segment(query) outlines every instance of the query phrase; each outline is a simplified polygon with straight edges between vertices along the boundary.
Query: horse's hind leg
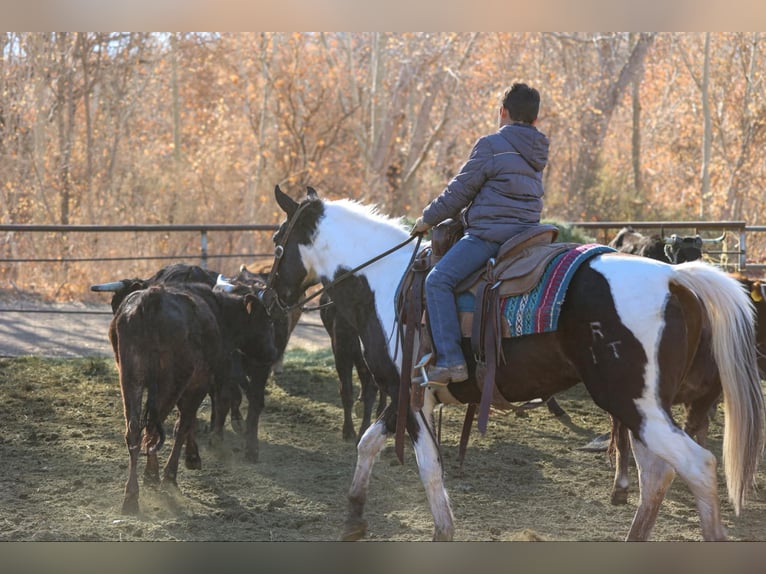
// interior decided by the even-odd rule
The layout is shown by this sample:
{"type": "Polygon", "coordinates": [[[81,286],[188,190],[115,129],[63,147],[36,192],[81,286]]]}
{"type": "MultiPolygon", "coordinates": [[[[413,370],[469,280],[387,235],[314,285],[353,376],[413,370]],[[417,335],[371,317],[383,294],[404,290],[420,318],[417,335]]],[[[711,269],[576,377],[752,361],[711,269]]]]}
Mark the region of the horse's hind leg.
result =
{"type": "Polygon", "coordinates": [[[627,505],[630,479],[629,476],[629,462],[631,454],[629,438],[629,430],[617,419],[611,416],[612,428],[611,434],[612,438],[612,444],[609,449],[614,448],[615,466],[615,474],[611,496],[611,504],[616,505],[627,505]]]}
{"type": "Polygon", "coordinates": [[[715,540],[725,540],[726,536],[720,516],[720,507],[717,489],[716,460],[712,453],[701,447],[686,434],[674,427],[668,425],[667,430],[660,435],[655,432],[652,437],[651,449],[639,441],[632,438],[633,450],[639,470],[639,482],[641,493],[641,500],[628,539],[646,540],[656,519],[656,515],[665,492],[676,471],[687,484],[696,498],[703,538],[708,541],[715,540]],[[663,479],[667,481],[663,486],[663,479]]]}
{"type": "Polygon", "coordinates": [[[675,477],[675,472],[670,464],[651,452],[645,445],[631,436],[633,451],[638,469],[639,487],[639,504],[637,509],[627,537],[627,541],[644,541],[648,540],[657,518],[660,506],[667,490],[675,477]]]}
{"type": "Polygon", "coordinates": [[[677,458],[674,464],[679,475],[688,485],[695,497],[700,518],[703,539],[707,541],[727,540],[720,514],[720,505],[717,488],[716,459],[713,454],[684,434],[683,439],[689,451],[685,454],[681,448],[671,450],[677,458]],[[682,461],[687,463],[686,465],[678,464],[682,461]]]}
{"type": "Polygon", "coordinates": [[[357,444],[357,460],[354,474],[348,497],[349,506],[344,531],[340,538],[345,541],[352,541],[360,539],[366,534],[367,522],[363,517],[364,507],[366,501],[370,478],[376,457],[385,445],[387,434],[385,422],[382,418],[367,429],[357,444]]]}

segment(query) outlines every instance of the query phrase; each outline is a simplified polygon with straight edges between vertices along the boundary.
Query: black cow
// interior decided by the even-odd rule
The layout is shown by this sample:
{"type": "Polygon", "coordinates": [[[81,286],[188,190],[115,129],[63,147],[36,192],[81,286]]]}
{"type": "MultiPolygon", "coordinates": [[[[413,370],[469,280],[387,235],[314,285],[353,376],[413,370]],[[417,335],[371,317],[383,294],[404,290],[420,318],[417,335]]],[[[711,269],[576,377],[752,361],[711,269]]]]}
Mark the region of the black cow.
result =
{"type": "MultiPolygon", "coordinates": [[[[146,288],[151,285],[160,284],[171,284],[178,285],[194,283],[202,283],[214,288],[220,274],[216,271],[205,269],[199,266],[182,263],[174,263],[163,267],[150,277],[146,279],[140,278],[130,278],[91,286],[91,290],[97,292],[113,292],[111,303],[112,310],[115,314],[123,300],[132,292],[146,288]]],[[[240,388],[247,385],[246,376],[239,353],[233,353],[229,380],[221,383],[218,396],[211,396],[212,407],[210,427],[219,427],[215,420],[216,408],[216,401],[220,402],[219,406],[224,414],[224,418],[220,424],[221,429],[225,421],[225,417],[230,411],[232,428],[237,432],[243,432],[242,418],[240,407],[242,399],[240,388]]]]}
{"type": "Polygon", "coordinates": [[[112,292],[111,306],[114,314],[125,297],[134,291],[144,289],[150,285],[161,283],[204,283],[211,287],[215,286],[219,273],[215,271],[205,269],[199,266],[182,263],[173,263],[162,268],[153,275],[147,279],[137,278],[127,279],[91,286],[91,290],[97,292],[112,292]]]}
{"type": "MultiPolygon", "coordinates": [[[[386,394],[378,387],[365,361],[358,334],[350,324],[338,314],[335,305],[324,292],[319,300],[320,316],[324,326],[330,337],[339,381],[339,392],[344,413],[342,433],[344,440],[358,440],[371,423],[372,410],[377,396],[378,400],[377,415],[381,413],[386,404],[386,394]],[[359,396],[361,400],[363,412],[358,432],[354,428],[352,413],[354,404],[353,375],[353,368],[356,368],[361,387],[359,396]]],[[[233,285],[264,286],[269,276],[265,273],[252,273],[245,266],[241,266],[238,275],[230,280],[233,285]]],[[[301,309],[294,309],[288,318],[287,333],[280,333],[280,323],[285,319],[274,316],[277,345],[282,351],[281,340],[286,344],[290,333],[301,314],[301,309]]],[[[273,315],[281,312],[276,306],[272,311],[273,315]]],[[[259,388],[261,383],[256,383],[254,387],[259,388]]]]}
{"type": "Polygon", "coordinates": [[[261,301],[254,293],[238,295],[215,291],[205,284],[193,283],[176,286],[158,283],[128,294],[118,308],[110,324],[109,335],[119,372],[126,426],[125,438],[129,454],[129,475],[122,507],[123,514],[138,513],[138,495],[137,462],[139,451],[147,453],[144,482],[159,482],[157,451],[164,442],[163,422],[175,406],[179,411],[174,443],[163,472],[162,484],[177,487],[176,478],[181,446],[186,441],[186,468],[201,468],[201,462],[194,437],[197,410],[207,393],[216,396],[216,387],[228,378],[231,350],[236,349],[252,362],[270,365],[277,357],[272,324],[261,301]],[[142,410],[144,391],[146,399],[142,410]]]}
{"type": "Polygon", "coordinates": [[[608,245],[622,252],[640,255],[668,263],[675,264],[700,259],[702,254],[703,239],[698,235],[692,236],[679,236],[675,234],[666,239],[657,234],[646,236],[637,232],[631,227],[622,228],[608,245]]]}
{"type": "MultiPolygon", "coordinates": [[[[243,365],[247,376],[242,381],[244,390],[248,400],[248,407],[244,430],[245,438],[245,459],[254,463],[258,461],[259,453],[259,441],[258,437],[259,419],[265,405],[265,388],[274,364],[254,363],[243,357],[243,365]]],[[[269,310],[271,320],[274,326],[274,340],[277,356],[280,360],[287,345],[291,333],[301,314],[299,309],[289,314],[285,314],[279,308],[269,310]]],[[[235,294],[244,293],[262,289],[265,285],[263,276],[250,273],[243,265],[235,278],[225,280],[228,285],[219,285],[215,290],[225,290],[235,294]]],[[[223,420],[216,419],[211,429],[215,440],[222,440],[223,434],[223,420]]]]}

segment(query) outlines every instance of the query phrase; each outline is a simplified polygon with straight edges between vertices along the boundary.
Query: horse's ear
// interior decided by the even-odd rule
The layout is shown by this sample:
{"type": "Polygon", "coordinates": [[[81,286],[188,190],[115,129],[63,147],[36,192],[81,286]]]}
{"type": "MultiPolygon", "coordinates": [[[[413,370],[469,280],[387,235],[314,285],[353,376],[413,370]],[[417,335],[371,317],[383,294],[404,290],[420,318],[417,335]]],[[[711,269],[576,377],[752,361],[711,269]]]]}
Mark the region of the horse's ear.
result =
{"type": "Polygon", "coordinates": [[[288,217],[292,216],[298,208],[298,203],[281,191],[280,187],[277,184],[274,191],[276,200],[281,209],[286,213],[288,217]]]}
{"type": "Polygon", "coordinates": [[[307,198],[310,200],[317,200],[318,198],[318,194],[314,188],[310,186],[307,186],[307,198]]]}

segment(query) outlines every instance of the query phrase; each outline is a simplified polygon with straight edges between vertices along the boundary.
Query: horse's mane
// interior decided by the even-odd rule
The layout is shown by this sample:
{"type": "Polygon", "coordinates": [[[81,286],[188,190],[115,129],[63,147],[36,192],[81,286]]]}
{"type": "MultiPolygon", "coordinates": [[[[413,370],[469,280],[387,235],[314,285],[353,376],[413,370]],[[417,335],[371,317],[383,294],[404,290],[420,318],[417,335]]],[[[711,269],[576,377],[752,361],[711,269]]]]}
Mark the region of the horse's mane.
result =
{"type": "Polygon", "coordinates": [[[325,205],[334,205],[354,216],[370,219],[383,225],[401,231],[408,232],[402,217],[395,217],[389,216],[380,212],[378,206],[374,204],[363,204],[358,201],[346,198],[329,201],[325,205]]]}

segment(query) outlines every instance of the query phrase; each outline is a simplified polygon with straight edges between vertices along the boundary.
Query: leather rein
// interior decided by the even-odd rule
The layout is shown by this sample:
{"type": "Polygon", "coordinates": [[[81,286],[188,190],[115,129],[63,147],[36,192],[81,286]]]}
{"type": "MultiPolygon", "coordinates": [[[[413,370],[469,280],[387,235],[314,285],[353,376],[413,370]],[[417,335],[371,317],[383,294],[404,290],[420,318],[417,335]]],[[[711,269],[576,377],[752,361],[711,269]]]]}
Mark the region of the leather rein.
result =
{"type": "Polygon", "coordinates": [[[413,240],[417,238],[417,244],[408,266],[410,267],[416,256],[422,239],[422,235],[410,235],[407,239],[335,278],[318,290],[294,304],[288,305],[281,300],[274,286],[279,265],[284,254],[284,247],[290,235],[301,212],[310,202],[305,202],[298,207],[295,213],[290,219],[283,239],[275,248],[275,257],[265,287],[261,292],[262,297],[267,293],[271,294],[270,299],[282,312],[287,313],[295,309],[300,308],[308,302],[318,297],[325,292],[357,272],[382,259],[405,246],[413,240]]]}

